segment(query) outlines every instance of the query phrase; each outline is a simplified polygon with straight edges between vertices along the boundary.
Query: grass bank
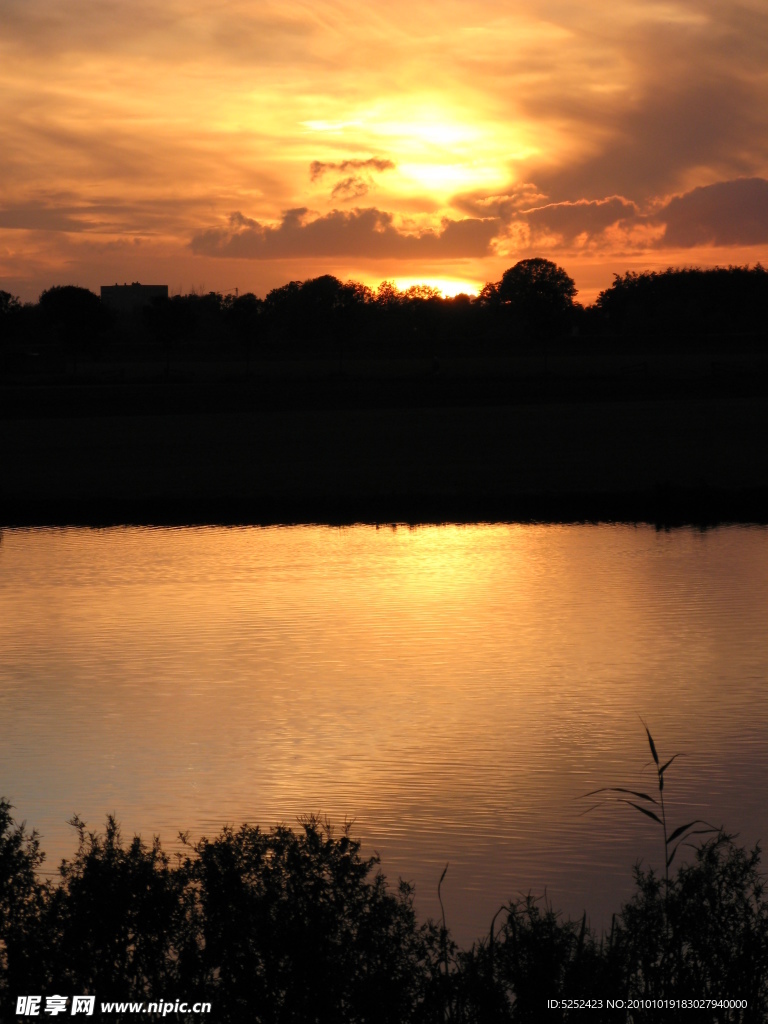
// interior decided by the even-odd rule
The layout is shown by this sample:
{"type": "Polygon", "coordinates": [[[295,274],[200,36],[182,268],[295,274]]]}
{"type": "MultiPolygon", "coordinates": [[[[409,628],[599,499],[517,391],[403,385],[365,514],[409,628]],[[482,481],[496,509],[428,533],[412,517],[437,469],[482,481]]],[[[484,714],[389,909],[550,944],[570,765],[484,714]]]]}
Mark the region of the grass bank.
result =
{"type": "Polygon", "coordinates": [[[334,398],[291,390],[288,395],[223,388],[86,389],[9,392],[0,421],[0,525],[144,523],[407,522],[480,521],[645,521],[660,524],[768,521],[768,450],[760,439],[768,433],[768,398],[758,394],[615,394],[609,388],[576,396],[547,387],[478,403],[470,388],[459,400],[442,391],[428,401],[403,391],[360,396],[346,388],[334,398]]]}

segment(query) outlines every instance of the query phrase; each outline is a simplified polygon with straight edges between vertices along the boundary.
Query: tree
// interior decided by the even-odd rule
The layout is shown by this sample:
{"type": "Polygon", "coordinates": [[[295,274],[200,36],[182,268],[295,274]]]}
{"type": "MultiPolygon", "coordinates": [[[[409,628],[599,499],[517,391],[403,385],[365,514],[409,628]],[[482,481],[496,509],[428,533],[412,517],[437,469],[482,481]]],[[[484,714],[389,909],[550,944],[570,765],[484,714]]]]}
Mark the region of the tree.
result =
{"type": "Polygon", "coordinates": [[[6,291],[0,290],[0,346],[13,337],[18,323],[21,310],[21,304],[18,298],[6,291]]]}
{"type": "Polygon", "coordinates": [[[505,272],[497,286],[498,298],[512,313],[519,325],[535,333],[551,333],[564,330],[574,309],[574,298],[577,290],[574,282],[564,269],[545,259],[537,257],[520,261],[505,272]]]}
{"type": "Polygon", "coordinates": [[[8,292],[0,290],[0,317],[11,315],[20,308],[20,304],[19,299],[8,292]]]}
{"type": "Polygon", "coordinates": [[[78,286],[55,286],[42,292],[39,299],[39,307],[44,321],[52,331],[54,338],[68,347],[72,352],[76,369],[78,353],[81,349],[89,349],[93,350],[109,326],[112,319],[109,312],[102,304],[98,296],[89,290],[78,286]]]}
{"type": "Polygon", "coordinates": [[[350,338],[359,332],[372,298],[372,290],[357,282],[351,281],[343,282],[330,274],[303,281],[293,281],[268,293],[264,305],[265,318],[273,336],[302,344],[341,342],[350,338]]]}
{"type": "Polygon", "coordinates": [[[668,268],[664,271],[626,272],[623,276],[615,273],[613,284],[598,295],[594,307],[600,329],[615,336],[641,337],[646,344],[650,342],[676,346],[698,344],[706,337],[719,336],[723,339],[741,336],[740,344],[765,344],[765,310],[768,299],[768,274],[759,263],[753,267],[737,266],[709,268],[668,268]]]}
{"type": "Polygon", "coordinates": [[[66,285],[68,286],[55,286],[42,292],[39,299],[40,308],[49,323],[65,330],[98,331],[108,324],[109,318],[101,304],[99,297],[89,290],[78,286],[66,285]]]}

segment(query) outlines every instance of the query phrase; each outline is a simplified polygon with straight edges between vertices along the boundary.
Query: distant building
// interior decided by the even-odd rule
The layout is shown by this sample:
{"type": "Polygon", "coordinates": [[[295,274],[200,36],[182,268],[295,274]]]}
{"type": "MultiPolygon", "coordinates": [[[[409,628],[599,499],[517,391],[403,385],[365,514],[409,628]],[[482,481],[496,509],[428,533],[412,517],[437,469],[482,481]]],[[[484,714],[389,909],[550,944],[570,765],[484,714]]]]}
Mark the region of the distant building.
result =
{"type": "Polygon", "coordinates": [[[104,305],[117,312],[124,313],[132,313],[144,307],[149,306],[156,300],[168,299],[168,285],[145,285],[135,282],[131,284],[108,286],[100,286],[101,300],[104,305]]]}

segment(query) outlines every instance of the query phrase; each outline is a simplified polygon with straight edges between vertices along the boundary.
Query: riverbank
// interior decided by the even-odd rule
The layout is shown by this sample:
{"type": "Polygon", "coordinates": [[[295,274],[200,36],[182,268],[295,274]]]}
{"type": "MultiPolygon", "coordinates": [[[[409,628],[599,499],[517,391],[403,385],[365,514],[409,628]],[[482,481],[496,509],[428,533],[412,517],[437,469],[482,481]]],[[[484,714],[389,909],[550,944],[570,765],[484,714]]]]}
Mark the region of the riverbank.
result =
{"type": "Polygon", "coordinates": [[[517,897],[502,904],[490,923],[489,940],[458,949],[443,921],[420,926],[414,911],[412,886],[388,884],[376,856],[366,858],[348,826],[339,836],[318,818],[304,818],[294,830],[283,825],[268,831],[246,824],[188,846],[178,863],[165,855],[160,843],[124,842],[118,822],[110,815],[102,835],[74,817],[79,846],[53,886],[36,877],[44,856],[30,834],[10,818],[10,803],[0,798],[0,849],[11,848],[0,879],[15,897],[14,912],[0,919],[0,940],[9,953],[0,967],[0,1007],[36,997],[16,994],[45,991],[48,977],[62,978],[63,991],[92,991],[125,1022],[125,1007],[144,1006],[155,1021],[183,1005],[186,1020],[203,1021],[214,1010],[220,1024],[311,1020],[324,1024],[377,1020],[384,1024],[467,1024],[479,1020],[504,1022],[541,1020],[544,1002],[560,1021],[578,1019],[583,1009],[597,1022],[625,1021],[627,1005],[668,1008],[665,1021],[688,1021],[692,989],[712,998],[697,996],[698,1021],[763,1021],[768,1004],[768,918],[758,850],[744,850],[723,832],[695,849],[693,863],[683,866],[663,887],[652,871],[636,869],[634,896],[614,916],[608,934],[594,932],[585,912],[581,921],[563,920],[545,896],[517,897]],[[706,898],[707,928],[695,911],[706,898]]]}
{"type": "Polygon", "coordinates": [[[0,525],[57,525],[350,522],[536,521],[644,521],[660,525],[768,522],[768,453],[761,440],[768,432],[768,399],[757,388],[640,388],[631,382],[591,381],[576,392],[552,380],[509,391],[485,382],[483,393],[422,384],[361,393],[348,385],[320,392],[310,384],[257,390],[231,387],[119,388],[92,387],[7,389],[0,419],[0,525]]]}

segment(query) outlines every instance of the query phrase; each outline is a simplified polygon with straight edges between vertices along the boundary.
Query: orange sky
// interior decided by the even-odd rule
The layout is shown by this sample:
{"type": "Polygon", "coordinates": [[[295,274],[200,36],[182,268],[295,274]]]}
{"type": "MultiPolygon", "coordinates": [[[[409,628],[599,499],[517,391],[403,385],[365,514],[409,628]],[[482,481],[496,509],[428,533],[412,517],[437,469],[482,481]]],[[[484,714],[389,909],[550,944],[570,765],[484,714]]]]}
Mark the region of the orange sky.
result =
{"type": "Polygon", "coordinates": [[[450,290],[480,286],[522,258],[539,254],[562,264],[575,279],[585,303],[623,270],[767,261],[768,233],[768,8],[763,0],[589,0],[518,1],[460,0],[421,5],[394,0],[383,6],[342,0],[287,4],[268,0],[132,0],[0,0],[0,287],[31,301],[52,284],[167,283],[172,290],[256,291],[327,272],[375,285],[383,279],[437,283],[450,290]]]}

